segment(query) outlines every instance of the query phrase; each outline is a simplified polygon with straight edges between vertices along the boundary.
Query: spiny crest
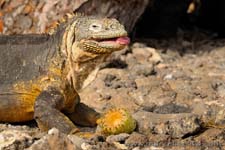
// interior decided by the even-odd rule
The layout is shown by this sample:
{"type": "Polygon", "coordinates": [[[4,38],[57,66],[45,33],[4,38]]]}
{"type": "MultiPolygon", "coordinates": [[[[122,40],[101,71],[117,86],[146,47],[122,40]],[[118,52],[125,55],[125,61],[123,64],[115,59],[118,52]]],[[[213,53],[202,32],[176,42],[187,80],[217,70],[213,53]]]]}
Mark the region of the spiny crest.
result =
{"type": "Polygon", "coordinates": [[[87,16],[83,13],[76,13],[72,12],[74,13],[68,13],[65,15],[59,20],[55,21],[52,23],[51,24],[45,31],[45,33],[47,33],[51,35],[56,32],[57,28],[63,23],[65,23],[69,21],[69,20],[73,18],[77,18],[87,16]]]}

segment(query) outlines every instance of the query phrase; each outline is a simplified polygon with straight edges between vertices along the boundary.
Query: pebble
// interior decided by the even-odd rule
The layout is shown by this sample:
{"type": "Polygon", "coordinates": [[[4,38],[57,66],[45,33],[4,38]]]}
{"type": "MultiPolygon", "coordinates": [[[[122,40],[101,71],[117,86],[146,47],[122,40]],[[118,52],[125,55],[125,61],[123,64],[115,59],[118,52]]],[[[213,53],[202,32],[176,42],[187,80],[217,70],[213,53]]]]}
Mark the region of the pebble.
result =
{"type": "Polygon", "coordinates": [[[106,138],[106,142],[110,143],[119,142],[125,142],[125,141],[130,135],[126,133],[120,133],[122,134],[115,135],[111,135],[106,138]]]}
{"type": "Polygon", "coordinates": [[[138,146],[143,147],[147,145],[148,144],[148,140],[147,136],[144,135],[136,132],[133,132],[125,142],[126,145],[130,147],[134,147],[138,146]]]}

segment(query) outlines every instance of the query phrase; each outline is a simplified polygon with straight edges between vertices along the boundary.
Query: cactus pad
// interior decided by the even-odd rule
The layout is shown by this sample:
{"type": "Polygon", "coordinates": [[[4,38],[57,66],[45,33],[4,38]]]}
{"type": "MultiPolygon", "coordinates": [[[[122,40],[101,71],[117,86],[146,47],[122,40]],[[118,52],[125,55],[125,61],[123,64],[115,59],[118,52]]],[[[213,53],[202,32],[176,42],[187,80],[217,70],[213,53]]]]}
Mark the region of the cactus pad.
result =
{"type": "Polygon", "coordinates": [[[132,117],[125,109],[119,108],[115,108],[110,110],[97,121],[97,123],[99,126],[102,132],[106,134],[112,134],[127,133],[131,133],[136,127],[136,122],[132,117]]]}

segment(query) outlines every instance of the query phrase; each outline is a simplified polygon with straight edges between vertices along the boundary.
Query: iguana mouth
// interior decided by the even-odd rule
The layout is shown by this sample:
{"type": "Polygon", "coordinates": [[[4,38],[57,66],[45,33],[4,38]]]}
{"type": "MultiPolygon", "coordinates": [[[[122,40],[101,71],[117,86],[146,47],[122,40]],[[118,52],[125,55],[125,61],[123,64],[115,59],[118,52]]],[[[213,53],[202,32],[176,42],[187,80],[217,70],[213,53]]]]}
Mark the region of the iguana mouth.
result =
{"type": "Polygon", "coordinates": [[[82,42],[82,48],[83,50],[88,52],[97,54],[110,53],[123,49],[127,45],[131,42],[130,41],[129,37],[125,36],[121,37],[106,38],[102,39],[92,39],[86,40],[82,42]]]}
{"type": "Polygon", "coordinates": [[[107,42],[112,42],[117,43],[123,45],[127,45],[131,42],[130,41],[129,37],[116,37],[118,38],[113,38],[105,39],[95,40],[99,42],[104,42],[102,43],[107,42]]]}

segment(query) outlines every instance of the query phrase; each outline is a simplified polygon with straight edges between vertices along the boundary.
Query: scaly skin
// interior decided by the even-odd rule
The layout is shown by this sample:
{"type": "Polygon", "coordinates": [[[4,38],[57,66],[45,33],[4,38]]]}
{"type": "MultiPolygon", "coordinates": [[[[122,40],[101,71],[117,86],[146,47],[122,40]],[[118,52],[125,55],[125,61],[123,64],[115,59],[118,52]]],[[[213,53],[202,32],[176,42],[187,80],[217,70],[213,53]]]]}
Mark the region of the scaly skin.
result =
{"type": "Polygon", "coordinates": [[[96,125],[96,121],[100,115],[92,109],[80,102],[78,92],[93,80],[97,72],[99,64],[103,62],[112,52],[123,49],[129,42],[127,37],[127,33],[122,25],[115,19],[100,18],[83,16],[71,16],[67,21],[61,24],[54,33],[47,35],[29,35],[7,36],[0,36],[0,94],[0,121],[5,122],[19,122],[31,120],[34,118],[37,122],[40,129],[47,130],[53,127],[57,128],[62,132],[67,133],[72,133],[78,131],[74,123],[81,125],[90,126],[96,125]]]}

